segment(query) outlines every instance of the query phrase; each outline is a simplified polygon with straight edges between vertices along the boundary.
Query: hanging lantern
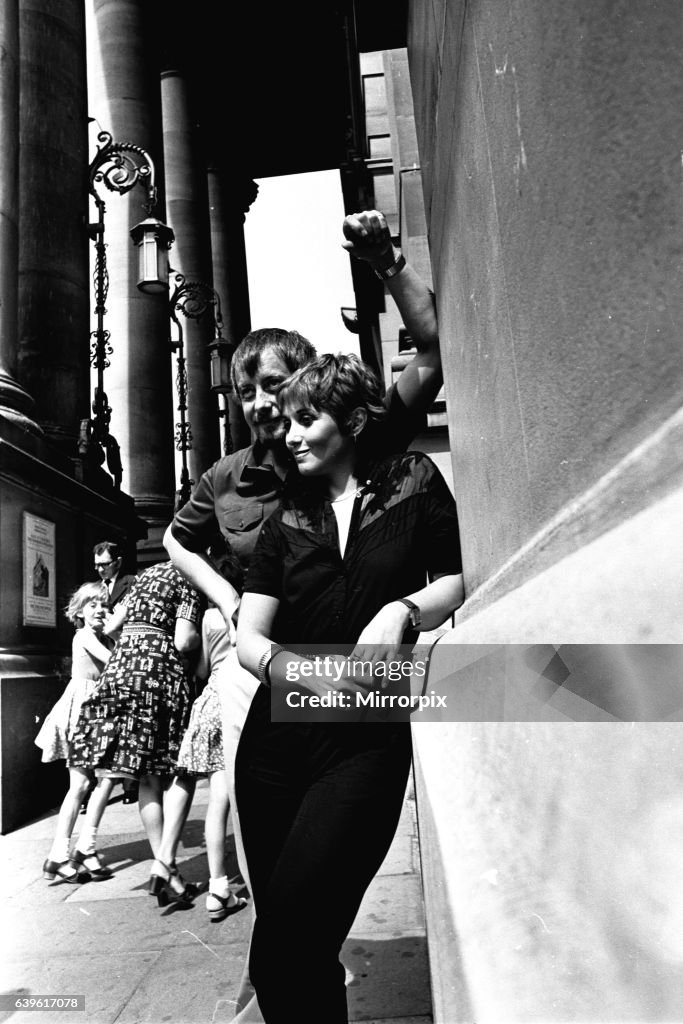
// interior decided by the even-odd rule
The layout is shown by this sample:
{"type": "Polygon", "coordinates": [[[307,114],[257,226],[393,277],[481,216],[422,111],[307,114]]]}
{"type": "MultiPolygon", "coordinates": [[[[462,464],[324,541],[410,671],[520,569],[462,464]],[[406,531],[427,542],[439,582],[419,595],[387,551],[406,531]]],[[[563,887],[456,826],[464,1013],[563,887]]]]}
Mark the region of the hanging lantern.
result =
{"type": "Polygon", "coordinates": [[[211,390],[215,393],[229,394],[232,390],[230,368],[231,361],[235,346],[218,335],[209,343],[211,390]]]}
{"type": "Polygon", "coordinates": [[[138,277],[137,288],[145,294],[156,294],[168,291],[168,253],[175,239],[172,229],[153,217],[149,217],[133,227],[130,233],[133,242],[138,248],[138,277]]]}

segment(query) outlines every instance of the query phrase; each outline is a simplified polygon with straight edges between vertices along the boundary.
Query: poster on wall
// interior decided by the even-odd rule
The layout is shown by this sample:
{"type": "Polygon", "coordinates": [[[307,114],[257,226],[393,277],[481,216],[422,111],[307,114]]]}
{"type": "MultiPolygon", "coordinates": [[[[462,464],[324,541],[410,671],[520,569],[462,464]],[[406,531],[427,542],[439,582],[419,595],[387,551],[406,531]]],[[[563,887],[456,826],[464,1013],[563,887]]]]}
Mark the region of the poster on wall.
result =
{"type": "Polygon", "coordinates": [[[24,512],[23,519],[23,624],[28,625],[54,628],[56,624],[55,534],[55,524],[32,514],[24,512]]]}

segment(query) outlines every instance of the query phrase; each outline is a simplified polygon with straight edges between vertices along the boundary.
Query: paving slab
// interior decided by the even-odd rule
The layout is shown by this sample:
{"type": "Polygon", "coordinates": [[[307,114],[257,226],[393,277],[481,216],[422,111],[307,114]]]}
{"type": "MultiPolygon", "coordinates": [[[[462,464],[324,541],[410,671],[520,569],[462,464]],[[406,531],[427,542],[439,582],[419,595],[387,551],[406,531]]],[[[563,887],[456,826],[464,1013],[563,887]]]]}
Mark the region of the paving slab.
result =
{"type": "MultiPolygon", "coordinates": [[[[159,908],[146,890],[152,860],[136,804],[125,805],[116,790],[103,819],[97,843],[115,876],[107,881],[81,885],[51,884],[42,878],[42,863],[52,842],[55,820],[53,812],[0,839],[0,991],[30,995],[85,994],[86,1010],[78,1013],[29,1011],[0,1012],[0,1024],[43,1024],[208,1024],[227,1024],[232,1021],[238,988],[247,953],[253,913],[252,906],[216,925],[209,921],[201,894],[192,908],[159,908]]],[[[414,803],[408,795],[394,842],[380,871],[368,890],[342,956],[347,969],[351,1020],[371,1024],[431,1024],[428,970],[414,803]]],[[[204,821],[209,786],[200,781],[179,850],[178,863],[184,878],[206,885],[208,876],[204,839],[204,821]]],[[[229,821],[228,868],[233,890],[248,895],[238,870],[229,821]]]]}
{"type": "Polygon", "coordinates": [[[75,956],[85,956],[98,949],[105,949],[116,953],[134,949],[139,952],[158,951],[171,946],[190,945],[199,940],[212,945],[232,945],[244,955],[251,927],[251,909],[247,908],[217,924],[210,922],[201,897],[187,910],[173,904],[160,910],[148,895],[145,900],[103,901],[96,904],[70,903],[64,905],[40,907],[28,915],[17,907],[4,911],[2,918],[2,943],[0,947],[3,963],[18,963],[24,958],[43,956],[47,958],[54,949],[66,949],[75,956]]]}
{"type": "Polygon", "coordinates": [[[217,950],[198,942],[191,945],[166,950],[158,956],[136,986],[135,990],[117,1018],[117,1024],[193,1024],[199,1021],[212,1021],[217,1008],[233,1005],[243,968],[243,956],[231,955],[224,947],[217,950]]]}
{"type": "Polygon", "coordinates": [[[423,896],[420,878],[413,875],[397,875],[393,876],[376,876],[367,891],[350,933],[351,936],[362,936],[376,933],[389,934],[395,936],[405,934],[424,934],[425,929],[423,896]]]}
{"type": "Polygon", "coordinates": [[[12,1024],[114,1024],[134,992],[161,954],[157,951],[116,953],[101,948],[96,952],[92,950],[79,955],[55,949],[50,956],[24,960],[19,963],[3,964],[0,973],[2,990],[38,995],[85,995],[85,1011],[16,1011],[11,1015],[0,1015],[0,1020],[11,1020],[12,1024]]]}
{"type": "Polygon", "coordinates": [[[347,982],[347,997],[350,1018],[359,1021],[390,1016],[397,1017],[428,1014],[431,1009],[431,995],[429,986],[427,945],[425,935],[357,941],[348,940],[343,949],[342,959],[351,977],[347,982]]]}
{"type": "Polygon", "coordinates": [[[433,1018],[431,1014],[430,1015],[391,1017],[393,1018],[379,1017],[369,1020],[360,1018],[356,1020],[350,1018],[349,1024],[360,1024],[361,1019],[364,1024],[433,1024],[433,1018]]]}

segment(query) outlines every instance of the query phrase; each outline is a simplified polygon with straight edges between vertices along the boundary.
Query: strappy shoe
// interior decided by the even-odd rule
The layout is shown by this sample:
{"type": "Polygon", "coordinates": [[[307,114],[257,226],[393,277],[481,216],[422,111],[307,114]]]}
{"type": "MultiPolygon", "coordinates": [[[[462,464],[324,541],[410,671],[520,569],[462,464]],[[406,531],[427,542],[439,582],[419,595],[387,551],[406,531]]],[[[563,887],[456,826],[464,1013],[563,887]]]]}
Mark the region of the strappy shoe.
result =
{"type": "Polygon", "coordinates": [[[157,898],[158,907],[166,907],[171,901],[186,907],[191,906],[193,900],[197,894],[197,887],[184,882],[175,864],[170,866],[155,858],[154,865],[162,870],[152,870],[149,882],[149,893],[157,898]],[[172,884],[171,878],[175,880],[177,887],[172,884]]]}
{"type": "Polygon", "coordinates": [[[230,892],[227,897],[222,897],[209,891],[206,898],[206,908],[211,922],[218,923],[233,914],[238,912],[246,907],[248,903],[247,899],[241,897],[237,897],[234,893],[230,892]]]}
{"type": "Polygon", "coordinates": [[[68,883],[73,884],[81,884],[89,881],[91,877],[90,872],[82,867],[74,857],[61,862],[56,862],[49,859],[46,859],[43,865],[43,877],[48,880],[68,883]]]}
{"type": "Polygon", "coordinates": [[[91,854],[86,854],[79,850],[76,850],[73,855],[73,861],[82,866],[90,875],[92,881],[97,881],[106,880],[112,878],[114,873],[109,867],[104,864],[100,858],[99,854],[95,851],[91,854]]]}
{"type": "Polygon", "coordinates": [[[193,882],[185,882],[185,881],[180,873],[175,860],[171,863],[170,868],[171,878],[175,879],[177,885],[181,886],[183,891],[193,899],[201,892],[201,885],[193,882]]]}

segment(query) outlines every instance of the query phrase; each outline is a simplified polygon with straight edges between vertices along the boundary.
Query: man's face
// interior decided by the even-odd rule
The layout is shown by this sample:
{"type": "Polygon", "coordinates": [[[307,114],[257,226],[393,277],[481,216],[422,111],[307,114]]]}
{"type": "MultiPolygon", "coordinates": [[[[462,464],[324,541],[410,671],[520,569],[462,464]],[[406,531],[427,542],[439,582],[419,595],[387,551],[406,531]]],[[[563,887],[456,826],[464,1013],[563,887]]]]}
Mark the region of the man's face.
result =
{"type": "Polygon", "coordinates": [[[121,563],[121,558],[117,558],[112,560],[110,554],[105,552],[94,556],[94,566],[101,580],[108,580],[112,578],[118,573],[121,563]]]}
{"type": "Polygon", "coordinates": [[[285,364],[273,352],[266,350],[261,357],[257,372],[251,377],[244,374],[237,376],[236,388],[246,422],[255,438],[268,447],[283,443],[285,433],[284,425],[276,399],[277,388],[291,374],[285,364]]]}

